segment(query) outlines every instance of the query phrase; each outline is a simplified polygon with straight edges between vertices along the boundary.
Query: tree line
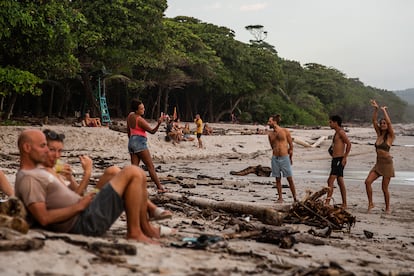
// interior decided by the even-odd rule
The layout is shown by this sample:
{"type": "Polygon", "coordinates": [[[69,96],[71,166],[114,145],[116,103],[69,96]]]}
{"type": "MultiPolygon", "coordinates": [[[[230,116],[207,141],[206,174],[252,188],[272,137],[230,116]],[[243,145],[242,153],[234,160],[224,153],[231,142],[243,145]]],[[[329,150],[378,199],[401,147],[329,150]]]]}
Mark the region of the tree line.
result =
{"type": "MultiPolygon", "coordinates": [[[[403,110],[407,104],[390,91],[367,86],[357,79],[348,77],[337,69],[324,65],[312,63],[302,65],[298,62],[279,57],[275,46],[257,38],[245,43],[236,40],[234,32],[229,28],[204,22],[195,18],[180,16],[168,19],[164,14],[168,3],[164,0],[117,0],[113,1],[51,0],[35,0],[31,1],[0,1],[0,109],[3,119],[9,119],[15,116],[54,117],[69,117],[89,111],[92,116],[100,116],[99,96],[105,95],[111,116],[122,118],[129,112],[129,103],[132,98],[139,98],[146,104],[146,118],[157,118],[161,112],[172,114],[174,108],[181,120],[192,120],[198,112],[206,122],[229,121],[232,113],[242,122],[266,122],[269,114],[282,113],[285,124],[314,125],[326,123],[330,114],[340,114],[345,122],[369,122],[371,117],[368,99],[375,98],[379,103],[389,105],[393,121],[404,122],[404,114],[395,110],[403,110]]],[[[256,25],[251,25],[246,27],[246,32],[256,25]]]]}

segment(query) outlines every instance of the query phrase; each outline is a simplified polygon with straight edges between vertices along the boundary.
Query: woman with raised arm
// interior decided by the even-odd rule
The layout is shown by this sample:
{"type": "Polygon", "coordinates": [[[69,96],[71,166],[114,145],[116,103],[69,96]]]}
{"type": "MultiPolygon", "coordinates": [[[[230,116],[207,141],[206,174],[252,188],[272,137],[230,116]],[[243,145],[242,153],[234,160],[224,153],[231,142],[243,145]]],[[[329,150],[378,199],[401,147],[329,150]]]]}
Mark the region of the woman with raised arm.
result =
{"type": "Polygon", "coordinates": [[[367,195],[368,197],[368,214],[374,206],[372,195],[372,183],[377,179],[382,176],[382,189],[384,194],[385,204],[385,211],[388,215],[391,212],[390,205],[389,185],[391,178],[395,176],[393,162],[393,158],[389,152],[395,138],[395,134],[391,122],[386,106],[379,107],[379,106],[375,100],[371,100],[371,104],[374,108],[372,120],[375,131],[376,131],[377,137],[375,145],[377,156],[376,163],[369,173],[365,181],[367,195]],[[377,121],[379,108],[382,110],[384,117],[379,122],[377,121]]]}
{"type": "Polygon", "coordinates": [[[156,173],[155,169],[150,152],[147,145],[147,136],[146,132],[153,134],[155,134],[164,119],[164,115],[160,117],[156,126],[153,129],[149,124],[143,117],[145,110],[144,104],[140,100],[132,99],[131,106],[132,112],[128,115],[127,120],[127,130],[129,139],[128,146],[128,150],[130,154],[131,158],[131,164],[139,166],[141,159],[146,166],[149,172],[151,178],[156,185],[159,193],[167,192],[161,183],[156,173]]]}

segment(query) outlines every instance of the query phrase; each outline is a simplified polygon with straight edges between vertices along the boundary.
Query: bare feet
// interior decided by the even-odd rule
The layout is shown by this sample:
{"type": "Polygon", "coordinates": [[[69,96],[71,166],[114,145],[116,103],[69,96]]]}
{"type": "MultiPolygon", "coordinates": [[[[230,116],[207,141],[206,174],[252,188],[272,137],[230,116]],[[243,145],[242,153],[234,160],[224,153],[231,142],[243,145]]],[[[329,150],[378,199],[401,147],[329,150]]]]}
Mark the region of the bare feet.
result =
{"type": "Polygon", "coordinates": [[[347,205],[346,204],[342,204],[341,207],[343,210],[347,209],[347,205]]]}
{"type": "Polygon", "coordinates": [[[147,244],[155,244],[159,245],[160,243],[150,238],[143,234],[138,234],[140,235],[129,235],[128,234],[127,239],[133,240],[147,244]]]}
{"type": "Polygon", "coordinates": [[[277,201],[277,203],[284,203],[283,199],[281,198],[280,197],[277,201]]]}
{"type": "Polygon", "coordinates": [[[389,215],[390,213],[391,215],[391,210],[390,209],[386,209],[385,212],[385,214],[389,215]]]}
{"type": "Polygon", "coordinates": [[[157,191],[159,194],[168,192],[168,191],[165,187],[161,185],[162,186],[158,187],[157,191]]]}
{"type": "Polygon", "coordinates": [[[161,237],[160,230],[160,228],[152,225],[153,224],[148,224],[150,225],[146,225],[143,229],[143,232],[149,237],[153,238],[158,239],[161,237]]]}
{"type": "Polygon", "coordinates": [[[376,206],[372,203],[370,204],[369,204],[368,208],[367,213],[371,213],[371,210],[376,206]]]}

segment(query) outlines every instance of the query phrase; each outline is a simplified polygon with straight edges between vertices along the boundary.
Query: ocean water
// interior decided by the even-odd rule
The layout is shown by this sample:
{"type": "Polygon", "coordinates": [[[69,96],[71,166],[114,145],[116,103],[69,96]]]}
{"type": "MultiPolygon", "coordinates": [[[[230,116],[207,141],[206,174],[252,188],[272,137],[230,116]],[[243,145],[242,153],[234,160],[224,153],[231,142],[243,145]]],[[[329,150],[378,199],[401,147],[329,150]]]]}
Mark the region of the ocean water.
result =
{"type": "MultiPolygon", "coordinates": [[[[395,177],[391,179],[391,184],[406,185],[410,185],[414,186],[414,171],[395,171],[395,177]]],[[[294,170],[294,178],[300,178],[304,176],[306,177],[306,174],[312,174],[312,178],[320,179],[323,183],[326,182],[329,172],[328,170],[307,170],[309,171],[294,170]]],[[[345,181],[350,180],[354,180],[359,182],[364,183],[365,180],[368,174],[367,170],[362,171],[349,169],[345,169],[344,173],[344,177],[345,181]]],[[[382,180],[378,179],[377,182],[382,180]]]]}
{"type": "MultiPolygon", "coordinates": [[[[393,146],[398,147],[407,147],[407,156],[412,165],[413,170],[409,171],[404,171],[398,170],[397,166],[395,173],[395,177],[391,179],[391,184],[408,185],[414,186],[414,151],[410,148],[414,147],[414,136],[397,136],[394,142],[393,146]]],[[[345,179],[360,181],[362,183],[364,182],[369,170],[358,170],[346,168],[344,174],[345,179]]],[[[327,177],[329,173],[329,167],[325,170],[313,170],[307,171],[294,169],[294,176],[305,176],[310,173],[312,174],[312,177],[326,181],[327,177]]]]}

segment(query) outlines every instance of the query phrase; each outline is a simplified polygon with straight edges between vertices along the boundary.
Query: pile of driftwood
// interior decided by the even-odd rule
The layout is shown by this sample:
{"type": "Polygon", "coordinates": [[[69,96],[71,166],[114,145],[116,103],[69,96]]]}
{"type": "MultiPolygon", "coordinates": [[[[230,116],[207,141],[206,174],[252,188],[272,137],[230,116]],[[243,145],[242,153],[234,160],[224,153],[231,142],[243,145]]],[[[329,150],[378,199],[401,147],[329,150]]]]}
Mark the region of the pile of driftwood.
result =
{"type": "Polygon", "coordinates": [[[333,230],[339,230],[346,228],[349,232],[356,222],[356,218],[344,209],[340,207],[325,205],[324,201],[320,197],[326,194],[330,188],[326,187],[315,193],[308,192],[307,196],[301,201],[294,203],[288,213],[283,220],[284,222],[293,223],[300,223],[320,228],[324,228],[328,227],[333,230]]]}

